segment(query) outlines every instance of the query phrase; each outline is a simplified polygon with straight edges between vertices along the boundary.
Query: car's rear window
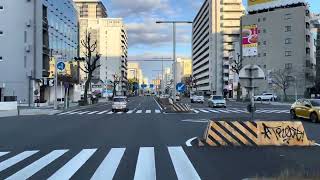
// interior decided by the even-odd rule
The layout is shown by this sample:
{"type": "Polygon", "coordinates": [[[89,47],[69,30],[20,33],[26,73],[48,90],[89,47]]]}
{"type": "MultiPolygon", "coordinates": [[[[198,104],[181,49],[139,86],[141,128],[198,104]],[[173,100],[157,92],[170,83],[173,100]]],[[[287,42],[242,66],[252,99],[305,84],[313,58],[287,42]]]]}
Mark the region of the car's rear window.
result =
{"type": "Polygon", "coordinates": [[[320,106],[320,100],[310,100],[310,101],[313,107],[314,106],[320,106]]]}
{"type": "Polygon", "coordinates": [[[222,100],[224,98],[221,96],[213,96],[212,99],[215,100],[222,100]]]}
{"type": "Polygon", "coordinates": [[[124,98],[114,98],[114,102],[125,102],[127,100],[124,98]]]}

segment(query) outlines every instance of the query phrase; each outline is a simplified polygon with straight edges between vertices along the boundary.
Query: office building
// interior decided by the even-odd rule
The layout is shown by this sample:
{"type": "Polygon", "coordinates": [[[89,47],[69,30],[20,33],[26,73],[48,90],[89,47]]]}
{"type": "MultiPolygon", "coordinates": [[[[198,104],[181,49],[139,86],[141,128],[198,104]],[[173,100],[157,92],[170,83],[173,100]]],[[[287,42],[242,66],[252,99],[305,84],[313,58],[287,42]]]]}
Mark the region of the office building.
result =
{"type": "Polygon", "coordinates": [[[79,17],[82,18],[96,19],[103,18],[107,18],[108,16],[106,7],[104,5],[101,0],[74,0],[77,9],[79,13],[79,17]]]}
{"type": "MultiPolygon", "coordinates": [[[[289,89],[287,89],[287,95],[293,100],[296,92],[299,97],[306,97],[310,96],[311,89],[315,83],[315,72],[316,63],[314,45],[311,31],[310,20],[311,14],[308,5],[302,1],[293,1],[292,3],[280,4],[277,6],[264,6],[261,10],[257,9],[249,10],[249,14],[242,18],[243,30],[243,41],[244,43],[246,38],[254,37],[255,40],[251,39],[249,51],[243,51],[243,61],[244,65],[252,63],[261,67],[264,72],[266,77],[265,80],[259,80],[254,84],[260,88],[256,89],[256,94],[264,92],[275,92],[279,97],[283,97],[282,89],[276,86],[276,72],[280,70],[285,70],[291,72],[285,76],[290,77],[290,82],[289,89]],[[251,32],[255,32],[255,36],[250,36],[251,32]]],[[[248,48],[243,44],[243,49],[248,48]]]]}
{"type": "Polygon", "coordinates": [[[222,94],[224,89],[229,85],[229,57],[232,50],[234,49],[232,42],[239,41],[240,19],[244,12],[244,8],[242,4],[242,0],[205,0],[193,22],[192,39],[192,52],[193,74],[194,78],[198,80],[197,89],[207,95],[212,94],[222,94]]]}
{"type": "Polygon", "coordinates": [[[133,62],[128,62],[128,66],[127,75],[128,80],[132,79],[138,82],[140,86],[142,83],[143,85],[143,73],[139,63],[133,62]]]}
{"type": "Polygon", "coordinates": [[[50,67],[50,57],[55,57],[60,56],[64,61],[69,61],[78,55],[78,15],[71,0],[45,0],[29,1],[10,0],[6,1],[0,1],[0,6],[3,7],[0,11],[0,88],[0,101],[4,101],[17,100],[32,106],[35,101],[46,103],[53,101],[53,91],[49,92],[51,88],[49,83],[50,67]]]}
{"type": "Polygon", "coordinates": [[[177,63],[176,68],[176,73],[177,83],[182,82],[184,78],[189,77],[192,75],[192,60],[189,58],[177,58],[176,65],[177,63]]]}

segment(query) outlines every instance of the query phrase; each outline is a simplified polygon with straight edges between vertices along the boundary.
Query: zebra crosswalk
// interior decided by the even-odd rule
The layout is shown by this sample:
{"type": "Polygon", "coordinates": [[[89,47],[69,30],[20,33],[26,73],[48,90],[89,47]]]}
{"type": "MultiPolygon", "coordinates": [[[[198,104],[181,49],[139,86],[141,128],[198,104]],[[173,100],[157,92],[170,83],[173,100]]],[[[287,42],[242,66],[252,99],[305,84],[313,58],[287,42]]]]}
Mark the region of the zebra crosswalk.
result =
{"type": "Polygon", "coordinates": [[[123,114],[160,114],[163,112],[159,109],[151,110],[130,110],[126,112],[112,112],[112,110],[110,109],[106,110],[100,111],[87,111],[83,110],[75,111],[69,111],[56,114],[57,115],[61,116],[62,115],[102,115],[123,114]]]}
{"type": "Polygon", "coordinates": [[[159,150],[154,147],[140,147],[138,153],[138,154],[132,152],[137,150],[122,148],[98,149],[83,149],[79,151],[74,151],[67,149],[63,149],[55,150],[43,153],[39,150],[26,151],[22,152],[0,152],[1,157],[0,162],[0,179],[13,180],[17,179],[22,180],[37,177],[38,178],[52,180],[71,179],[78,173],[85,174],[91,177],[90,180],[110,180],[118,177],[123,170],[121,168],[126,167],[125,171],[131,168],[134,170],[134,174],[130,175],[133,177],[128,177],[125,179],[144,180],[156,180],[158,173],[163,174],[168,172],[161,172],[161,168],[157,168],[163,165],[173,169],[177,178],[180,179],[200,180],[201,178],[193,164],[190,160],[184,148],[188,148],[186,147],[176,146],[161,148],[165,154],[159,152],[159,150]],[[171,161],[160,162],[164,157],[162,156],[167,156],[171,161]],[[99,163],[88,162],[91,158],[99,163]],[[134,163],[128,163],[128,159],[131,158],[134,163]],[[52,172],[49,174],[46,172],[52,172]]]}
{"type": "MultiPolygon", "coordinates": [[[[199,113],[214,113],[218,114],[222,113],[227,114],[232,114],[249,113],[246,109],[242,108],[234,108],[218,109],[200,108],[195,108],[197,109],[192,109],[193,112],[198,114],[199,113]]],[[[259,109],[254,113],[261,114],[273,114],[271,113],[278,114],[289,114],[290,112],[289,110],[279,109],[259,109]]]]}

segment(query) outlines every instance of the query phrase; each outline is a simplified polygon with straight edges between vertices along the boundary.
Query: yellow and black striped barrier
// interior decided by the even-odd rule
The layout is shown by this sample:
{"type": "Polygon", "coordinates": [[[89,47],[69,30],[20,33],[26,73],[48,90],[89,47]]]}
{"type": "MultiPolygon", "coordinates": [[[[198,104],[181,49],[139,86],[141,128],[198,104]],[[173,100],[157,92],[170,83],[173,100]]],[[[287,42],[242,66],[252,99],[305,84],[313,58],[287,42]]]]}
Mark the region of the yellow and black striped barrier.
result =
{"type": "Polygon", "coordinates": [[[282,121],[255,121],[257,122],[249,121],[209,121],[204,137],[206,143],[211,146],[273,146],[271,145],[280,146],[309,146],[314,144],[313,142],[309,141],[306,134],[302,122],[282,121]]]}

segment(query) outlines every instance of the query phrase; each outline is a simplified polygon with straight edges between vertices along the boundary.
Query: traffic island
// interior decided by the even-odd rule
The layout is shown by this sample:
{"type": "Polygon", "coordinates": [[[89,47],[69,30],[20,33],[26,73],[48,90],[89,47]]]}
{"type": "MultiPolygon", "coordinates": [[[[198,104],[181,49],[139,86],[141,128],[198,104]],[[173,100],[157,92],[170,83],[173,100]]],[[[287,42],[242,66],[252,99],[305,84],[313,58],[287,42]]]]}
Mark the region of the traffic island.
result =
{"type": "Polygon", "coordinates": [[[228,121],[209,121],[206,129],[204,134],[204,138],[200,141],[210,146],[215,146],[219,147],[226,146],[251,146],[255,147],[260,146],[312,146],[316,144],[314,142],[309,140],[303,126],[302,122],[298,121],[295,122],[289,121],[228,121]]]}

